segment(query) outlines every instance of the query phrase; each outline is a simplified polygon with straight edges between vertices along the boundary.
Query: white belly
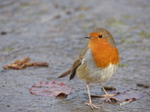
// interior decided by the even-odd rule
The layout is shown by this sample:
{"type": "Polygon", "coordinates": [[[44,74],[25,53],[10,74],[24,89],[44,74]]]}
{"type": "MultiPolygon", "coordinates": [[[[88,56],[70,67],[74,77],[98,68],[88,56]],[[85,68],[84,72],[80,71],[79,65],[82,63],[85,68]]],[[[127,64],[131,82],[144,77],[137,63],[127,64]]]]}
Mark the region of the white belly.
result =
{"type": "Polygon", "coordinates": [[[93,60],[92,55],[89,49],[85,56],[83,60],[82,59],[82,63],[80,68],[79,66],[79,70],[82,70],[82,72],[79,71],[79,73],[77,69],[77,75],[78,77],[86,82],[97,83],[103,82],[110,78],[115,72],[118,66],[119,65],[115,65],[111,64],[107,67],[103,69],[99,67],[96,66],[93,60]],[[81,67],[84,66],[85,66],[86,64],[86,67],[81,67]],[[81,74],[82,73],[82,76],[81,74]]]}

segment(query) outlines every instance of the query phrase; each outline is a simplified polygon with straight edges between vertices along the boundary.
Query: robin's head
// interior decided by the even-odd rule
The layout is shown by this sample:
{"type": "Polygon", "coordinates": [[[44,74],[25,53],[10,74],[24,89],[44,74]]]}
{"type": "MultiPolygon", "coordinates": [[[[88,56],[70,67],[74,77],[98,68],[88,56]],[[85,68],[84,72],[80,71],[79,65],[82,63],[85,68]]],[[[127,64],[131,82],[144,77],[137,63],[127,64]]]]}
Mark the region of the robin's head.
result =
{"type": "Polygon", "coordinates": [[[90,39],[90,41],[94,41],[94,42],[98,43],[101,42],[99,43],[104,42],[108,42],[113,46],[115,47],[115,43],[113,38],[111,34],[106,30],[101,28],[96,28],[88,34],[90,36],[86,37],[84,37],[90,39]]]}
{"type": "Polygon", "coordinates": [[[117,48],[115,47],[115,43],[113,38],[111,34],[106,30],[101,28],[96,28],[91,32],[90,32],[88,37],[84,37],[89,39],[88,46],[91,52],[95,63],[97,67],[106,68],[110,63],[113,64],[117,64],[119,61],[119,57],[117,48]]]}

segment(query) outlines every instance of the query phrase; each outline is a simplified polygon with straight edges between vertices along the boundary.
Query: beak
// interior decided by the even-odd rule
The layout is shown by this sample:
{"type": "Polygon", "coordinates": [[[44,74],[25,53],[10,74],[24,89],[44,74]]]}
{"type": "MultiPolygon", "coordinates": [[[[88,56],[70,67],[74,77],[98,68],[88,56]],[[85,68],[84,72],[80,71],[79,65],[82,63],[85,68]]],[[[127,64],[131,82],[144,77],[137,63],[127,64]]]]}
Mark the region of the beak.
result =
{"type": "Polygon", "coordinates": [[[83,38],[91,39],[93,37],[85,37],[83,38]]]}

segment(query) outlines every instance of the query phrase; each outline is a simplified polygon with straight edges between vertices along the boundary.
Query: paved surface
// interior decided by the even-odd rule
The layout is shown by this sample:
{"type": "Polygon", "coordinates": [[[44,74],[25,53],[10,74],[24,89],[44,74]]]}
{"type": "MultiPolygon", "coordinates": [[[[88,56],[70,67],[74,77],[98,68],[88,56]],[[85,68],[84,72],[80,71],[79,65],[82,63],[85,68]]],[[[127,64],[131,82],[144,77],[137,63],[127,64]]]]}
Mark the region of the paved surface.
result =
{"type": "MultiPolygon", "coordinates": [[[[132,88],[137,89],[134,93],[139,93],[150,92],[149,88],[136,87],[136,83],[141,83],[150,85],[150,7],[150,0],[102,0],[104,1],[96,0],[54,0],[0,0],[0,60],[0,112],[91,112],[150,112],[150,96],[146,95],[139,100],[133,102],[122,106],[106,103],[98,98],[93,99],[94,103],[101,104],[101,110],[92,110],[83,103],[88,100],[85,84],[76,78],[69,82],[68,77],[61,79],[56,79],[60,74],[69,68],[81,49],[87,41],[84,37],[95,27],[99,27],[104,28],[110,31],[114,37],[119,50],[122,67],[120,67],[115,75],[103,85],[108,86],[113,86],[118,89],[127,88],[132,88]],[[32,85],[41,81],[53,81],[64,82],[73,88],[73,93],[64,99],[46,97],[31,95],[28,90],[32,85]],[[16,59],[22,59],[28,55],[32,61],[45,61],[49,63],[49,68],[35,68],[33,67],[22,70],[3,70],[2,66],[6,65],[16,59]]],[[[103,94],[98,85],[91,85],[91,90],[93,94],[103,94]]]]}

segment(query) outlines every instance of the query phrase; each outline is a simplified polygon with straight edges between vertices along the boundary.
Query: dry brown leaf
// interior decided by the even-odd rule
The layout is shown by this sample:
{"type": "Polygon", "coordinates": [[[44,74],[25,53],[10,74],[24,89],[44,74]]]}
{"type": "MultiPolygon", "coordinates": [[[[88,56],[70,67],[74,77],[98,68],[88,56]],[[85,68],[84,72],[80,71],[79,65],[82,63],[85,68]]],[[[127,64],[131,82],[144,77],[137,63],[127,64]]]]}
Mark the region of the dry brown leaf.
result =
{"type": "Polygon", "coordinates": [[[16,60],[12,63],[2,67],[6,70],[7,70],[11,68],[12,69],[20,70],[25,68],[28,67],[35,66],[39,66],[48,67],[48,63],[46,62],[30,62],[30,61],[29,57],[26,57],[22,60],[16,60]]]}

